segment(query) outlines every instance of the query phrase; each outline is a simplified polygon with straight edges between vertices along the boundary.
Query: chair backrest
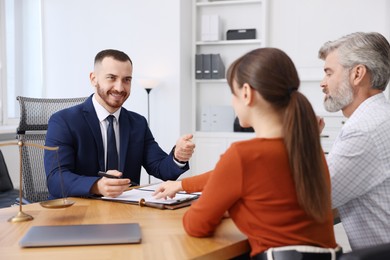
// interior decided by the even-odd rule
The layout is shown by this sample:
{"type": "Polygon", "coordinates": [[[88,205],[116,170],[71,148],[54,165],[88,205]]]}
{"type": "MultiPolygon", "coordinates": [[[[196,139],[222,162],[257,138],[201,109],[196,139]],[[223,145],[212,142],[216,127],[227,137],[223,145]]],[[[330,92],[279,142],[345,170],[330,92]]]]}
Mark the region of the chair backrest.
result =
{"type": "Polygon", "coordinates": [[[14,187],[12,181],[10,177],[6,163],[4,159],[2,151],[0,149],[0,192],[4,192],[9,191],[14,189],[14,187]]]}
{"type": "MultiPolygon", "coordinates": [[[[20,121],[17,129],[17,133],[20,141],[24,143],[33,143],[41,145],[45,145],[46,132],[48,125],[48,121],[52,114],[58,111],[81,103],[85,101],[88,97],[54,99],[46,98],[35,98],[18,96],[17,99],[19,101],[20,109],[20,121]]],[[[46,181],[46,177],[43,158],[44,156],[44,150],[36,147],[23,145],[22,148],[22,172],[24,197],[27,201],[32,202],[44,201],[48,199],[49,194],[46,181]]]]}
{"type": "Polygon", "coordinates": [[[390,258],[390,243],[386,243],[388,244],[384,244],[371,247],[362,249],[357,249],[343,255],[340,259],[341,260],[389,260],[390,258]]]}
{"type": "Polygon", "coordinates": [[[14,188],[12,181],[10,177],[6,163],[4,159],[2,151],[0,149],[0,208],[10,207],[10,206],[14,205],[16,201],[19,197],[19,190],[15,189],[14,188]]]}

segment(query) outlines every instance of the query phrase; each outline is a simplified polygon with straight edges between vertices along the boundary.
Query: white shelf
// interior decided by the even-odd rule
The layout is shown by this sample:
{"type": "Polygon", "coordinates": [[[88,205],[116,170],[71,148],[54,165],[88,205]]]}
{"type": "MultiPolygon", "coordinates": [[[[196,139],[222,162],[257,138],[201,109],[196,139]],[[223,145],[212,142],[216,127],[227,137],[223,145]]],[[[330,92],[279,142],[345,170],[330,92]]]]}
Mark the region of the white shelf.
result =
{"type": "Polygon", "coordinates": [[[214,41],[198,41],[197,40],[196,45],[203,45],[201,46],[210,45],[237,45],[256,44],[262,44],[262,41],[259,39],[250,39],[246,40],[232,40],[214,41]]]}
{"type": "Polygon", "coordinates": [[[268,26],[268,0],[224,0],[222,1],[193,0],[193,28],[192,51],[192,84],[193,88],[192,111],[192,128],[194,132],[200,130],[201,114],[202,108],[210,106],[231,106],[231,94],[226,79],[195,79],[195,54],[220,54],[226,70],[233,61],[244,54],[254,49],[267,46],[268,26]],[[218,14],[221,24],[221,40],[215,41],[201,41],[201,25],[200,20],[203,15],[212,15],[218,14]],[[256,39],[228,40],[224,39],[225,34],[229,29],[252,28],[256,29],[256,39]],[[241,19],[247,16],[251,17],[247,19],[241,19]],[[220,87],[226,87],[225,89],[220,87]]]}
{"type": "Polygon", "coordinates": [[[197,147],[197,152],[194,156],[192,167],[195,172],[199,172],[212,169],[222,153],[227,149],[232,142],[253,138],[256,134],[245,132],[233,132],[234,120],[234,112],[231,117],[227,107],[231,108],[231,93],[226,79],[195,79],[195,58],[196,54],[220,54],[222,60],[226,71],[232,62],[249,51],[259,48],[267,46],[268,28],[268,0],[229,0],[219,1],[193,0],[193,27],[192,50],[192,126],[194,134],[194,141],[197,147]],[[201,19],[203,15],[218,15],[220,20],[220,36],[218,41],[202,41],[201,26],[201,19]],[[256,30],[256,39],[226,40],[228,30],[244,29],[252,28],[256,30]],[[214,114],[216,120],[212,121],[214,123],[225,119],[223,128],[214,128],[214,130],[219,129],[225,129],[226,132],[205,131],[209,130],[207,126],[208,111],[212,110],[219,111],[214,114]]]}
{"type": "Polygon", "coordinates": [[[197,82],[195,83],[200,84],[208,84],[212,83],[212,84],[214,83],[219,84],[223,83],[227,83],[227,80],[225,79],[199,79],[195,81],[197,82]]]}
{"type": "Polygon", "coordinates": [[[239,141],[251,139],[255,137],[255,133],[239,132],[196,132],[194,136],[194,140],[196,143],[196,148],[197,152],[193,154],[192,161],[192,169],[194,174],[201,173],[207,171],[212,170],[219,159],[221,154],[225,152],[232,143],[239,141]]]}
{"type": "Polygon", "coordinates": [[[253,3],[256,4],[264,2],[260,0],[228,0],[226,1],[215,1],[201,2],[197,2],[196,5],[197,7],[206,6],[217,6],[232,5],[236,5],[249,4],[253,3]]]}

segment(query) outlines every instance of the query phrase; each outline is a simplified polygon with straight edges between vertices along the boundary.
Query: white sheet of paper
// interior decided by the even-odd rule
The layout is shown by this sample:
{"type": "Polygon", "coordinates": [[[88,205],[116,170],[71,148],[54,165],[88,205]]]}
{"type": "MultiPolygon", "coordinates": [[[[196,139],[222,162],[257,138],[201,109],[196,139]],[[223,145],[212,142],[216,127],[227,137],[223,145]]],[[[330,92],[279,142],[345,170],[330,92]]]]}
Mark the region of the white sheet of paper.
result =
{"type": "MultiPolygon", "coordinates": [[[[173,204],[188,200],[194,198],[195,198],[199,195],[193,194],[187,194],[177,193],[174,199],[156,199],[152,196],[154,190],[145,190],[141,188],[138,189],[134,189],[126,191],[122,194],[119,196],[115,198],[107,197],[102,197],[102,199],[115,200],[122,201],[139,202],[141,199],[145,199],[146,202],[165,204],[173,204]]],[[[149,186],[146,187],[150,188],[149,186]]]]}
{"type": "MultiPolygon", "coordinates": [[[[159,183],[152,184],[145,186],[138,188],[141,190],[147,190],[154,191],[162,184],[161,182],[159,183]]],[[[195,193],[190,193],[190,194],[197,195],[201,195],[201,192],[193,192],[195,193]]],[[[187,193],[183,191],[176,193],[179,194],[189,194],[187,193]]]]}

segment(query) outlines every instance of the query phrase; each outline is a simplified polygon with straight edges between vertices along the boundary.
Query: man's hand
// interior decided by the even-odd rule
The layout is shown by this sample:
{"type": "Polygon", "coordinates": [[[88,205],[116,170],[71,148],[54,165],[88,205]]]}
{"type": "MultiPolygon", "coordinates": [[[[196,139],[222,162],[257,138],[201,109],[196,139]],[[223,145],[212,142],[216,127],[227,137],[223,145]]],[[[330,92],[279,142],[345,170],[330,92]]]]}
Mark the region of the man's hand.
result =
{"type": "Polygon", "coordinates": [[[319,133],[321,134],[325,126],[325,123],[323,118],[318,116],[317,117],[317,121],[319,128],[319,133]]]}
{"type": "Polygon", "coordinates": [[[118,177],[119,178],[111,178],[103,177],[96,182],[95,183],[92,187],[91,189],[91,193],[108,197],[116,197],[120,195],[129,187],[130,183],[130,179],[121,179],[122,173],[116,170],[108,170],[107,174],[118,177]]]}
{"type": "Polygon", "coordinates": [[[177,161],[182,162],[188,162],[191,157],[194,151],[195,145],[192,141],[193,136],[192,134],[188,134],[179,138],[177,142],[176,141],[176,146],[174,152],[174,157],[177,161]]]}

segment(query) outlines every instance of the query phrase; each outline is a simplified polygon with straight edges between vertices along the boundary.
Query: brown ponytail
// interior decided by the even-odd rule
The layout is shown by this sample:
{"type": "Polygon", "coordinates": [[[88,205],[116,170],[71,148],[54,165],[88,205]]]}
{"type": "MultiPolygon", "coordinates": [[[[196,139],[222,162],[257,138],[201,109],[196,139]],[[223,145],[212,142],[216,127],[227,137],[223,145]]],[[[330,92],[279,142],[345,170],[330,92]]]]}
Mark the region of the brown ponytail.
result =
{"type": "Polygon", "coordinates": [[[307,98],[299,92],[296,92],[291,95],[289,104],[286,109],[284,123],[284,137],[289,157],[289,161],[294,180],[299,204],[304,208],[306,212],[318,221],[322,221],[326,219],[326,214],[330,207],[329,190],[326,184],[325,174],[325,170],[323,154],[320,142],[319,131],[316,116],[307,98]]]}
{"type": "Polygon", "coordinates": [[[297,71],[291,59],[281,50],[274,48],[260,48],[250,52],[236,60],[229,68],[228,73],[228,82],[233,94],[233,81],[236,81],[241,88],[246,82],[261,94],[263,98],[269,102],[276,110],[284,111],[285,116],[283,124],[285,144],[288,152],[289,162],[297,194],[298,202],[308,215],[319,221],[325,220],[328,211],[330,207],[330,200],[329,189],[327,186],[323,154],[321,146],[318,126],[315,113],[310,103],[305,96],[298,91],[300,82],[297,71]]]}

